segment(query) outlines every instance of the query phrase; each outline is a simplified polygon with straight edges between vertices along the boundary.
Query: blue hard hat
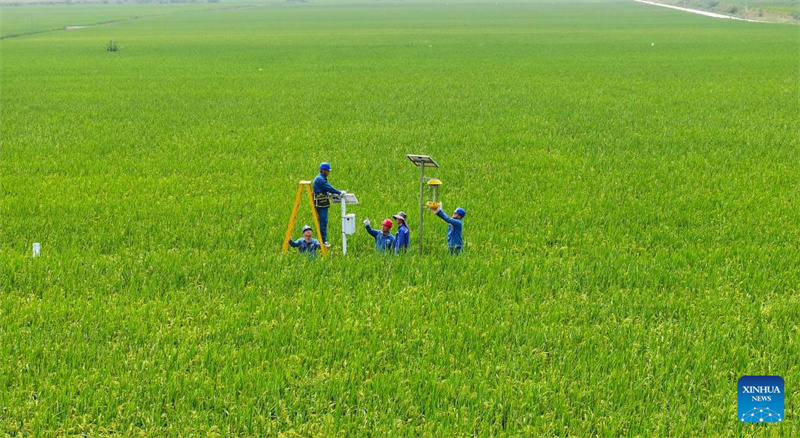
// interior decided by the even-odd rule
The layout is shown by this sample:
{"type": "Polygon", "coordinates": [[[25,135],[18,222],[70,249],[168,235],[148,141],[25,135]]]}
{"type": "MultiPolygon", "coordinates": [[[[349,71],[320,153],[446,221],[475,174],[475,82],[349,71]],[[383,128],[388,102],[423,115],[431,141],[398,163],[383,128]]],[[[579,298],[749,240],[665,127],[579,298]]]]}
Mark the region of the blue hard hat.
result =
{"type": "Polygon", "coordinates": [[[331,167],[329,162],[322,162],[319,167],[320,170],[331,170],[331,167]]]}
{"type": "Polygon", "coordinates": [[[465,216],[466,212],[464,208],[460,207],[458,207],[455,211],[455,213],[460,215],[463,218],[465,216]]]}
{"type": "Polygon", "coordinates": [[[303,225],[302,231],[303,233],[308,230],[312,230],[312,229],[309,225],[305,225],[304,227],[303,225]]]}

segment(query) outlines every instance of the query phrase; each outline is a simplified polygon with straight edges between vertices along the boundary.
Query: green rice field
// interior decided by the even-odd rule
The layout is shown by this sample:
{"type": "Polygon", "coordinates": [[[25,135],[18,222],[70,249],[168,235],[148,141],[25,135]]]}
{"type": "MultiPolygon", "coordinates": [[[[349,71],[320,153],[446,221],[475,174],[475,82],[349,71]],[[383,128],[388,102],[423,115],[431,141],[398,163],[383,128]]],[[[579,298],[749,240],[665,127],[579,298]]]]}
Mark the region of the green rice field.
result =
{"type": "MultiPolygon", "coordinates": [[[[795,437],[800,435],[800,38],[797,25],[719,20],[631,2],[310,1],[305,2],[36,6],[0,7],[0,228],[0,437],[121,436],[164,437],[552,437],[795,437]],[[314,178],[320,161],[332,162],[331,185],[358,195],[357,229],[343,255],[338,210],[331,209],[331,256],[314,259],[281,249],[299,180],[314,178]],[[465,250],[459,257],[447,255],[445,222],[425,211],[423,256],[418,254],[419,173],[407,153],[431,154],[442,167],[427,173],[442,180],[441,196],[447,214],[463,205],[465,250]],[[779,375],[785,379],[785,420],[780,424],[746,424],[737,419],[737,380],[743,375],[779,375]],[[360,221],[369,217],[374,224],[400,210],[409,213],[412,251],[398,256],[378,253],[360,221]],[[32,243],[41,243],[41,257],[32,257],[32,243]]],[[[293,236],[314,219],[304,202],[293,236]]]]}

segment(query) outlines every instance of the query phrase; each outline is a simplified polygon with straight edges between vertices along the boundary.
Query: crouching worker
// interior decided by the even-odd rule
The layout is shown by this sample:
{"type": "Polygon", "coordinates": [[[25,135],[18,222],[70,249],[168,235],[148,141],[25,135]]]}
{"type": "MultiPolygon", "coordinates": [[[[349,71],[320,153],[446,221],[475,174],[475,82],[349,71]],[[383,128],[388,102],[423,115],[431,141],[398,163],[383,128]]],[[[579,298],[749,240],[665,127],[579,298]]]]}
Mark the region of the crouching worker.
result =
{"type": "Polygon", "coordinates": [[[452,254],[458,255],[462,251],[463,245],[463,239],[462,235],[463,227],[463,218],[466,213],[465,209],[461,207],[457,208],[451,217],[449,217],[445,214],[440,205],[440,207],[434,209],[433,212],[435,214],[443,220],[448,223],[447,238],[448,251],[452,254]]]}
{"type": "Polygon", "coordinates": [[[290,239],[288,243],[292,247],[296,247],[302,253],[306,253],[310,258],[315,258],[320,247],[320,242],[316,239],[312,239],[312,229],[309,225],[305,225],[302,230],[303,234],[303,238],[298,239],[294,241],[290,239]]]}
{"type": "Polygon", "coordinates": [[[390,232],[394,222],[387,218],[382,223],[381,231],[371,228],[369,219],[365,219],[364,223],[366,230],[369,234],[375,238],[375,246],[378,253],[392,250],[395,239],[393,235],[390,232]]]}
{"type": "Polygon", "coordinates": [[[401,253],[406,252],[409,246],[410,240],[410,232],[406,222],[407,215],[402,211],[392,217],[398,222],[398,230],[395,237],[394,248],[395,253],[401,253]]]}

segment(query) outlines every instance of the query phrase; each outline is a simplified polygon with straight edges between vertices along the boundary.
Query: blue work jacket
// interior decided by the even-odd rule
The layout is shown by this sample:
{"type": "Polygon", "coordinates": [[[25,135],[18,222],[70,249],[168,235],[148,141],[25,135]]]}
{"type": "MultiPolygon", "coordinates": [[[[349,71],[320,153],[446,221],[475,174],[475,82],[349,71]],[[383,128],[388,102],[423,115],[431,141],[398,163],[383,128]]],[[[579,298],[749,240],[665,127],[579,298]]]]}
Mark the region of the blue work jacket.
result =
{"type": "Polygon", "coordinates": [[[383,252],[389,250],[391,250],[395,240],[394,236],[390,233],[385,236],[381,231],[373,229],[371,226],[367,225],[365,227],[368,233],[375,238],[375,247],[378,252],[383,252]]]}
{"type": "Polygon", "coordinates": [[[314,178],[313,184],[313,191],[315,194],[322,193],[328,193],[341,194],[341,192],[330,185],[326,177],[320,173],[314,178]]]}
{"type": "Polygon", "coordinates": [[[409,228],[405,225],[401,225],[398,229],[395,238],[394,245],[394,249],[396,253],[405,252],[409,246],[410,240],[410,233],[409,228]]]}
{"type": "Polygon", "coordinates": [[[440,209],[436,215],[449,224],[447,232],[447,245],[451,248],[463,246],[462,232],[463,228],[463,224],[462,220],[453,218],[446,215],[443,210],[440,209]]]}
{"type": "Polygon", "coordinates": [[[307,242],[304,238],[300,238],[295,241],[289,239],[289,246],[299,248],[300,253],[308,252],[310,256],[316,256],[316,251],[320,249],[320,242],[316,239],[312,238],[310,242],[307,242]]]}

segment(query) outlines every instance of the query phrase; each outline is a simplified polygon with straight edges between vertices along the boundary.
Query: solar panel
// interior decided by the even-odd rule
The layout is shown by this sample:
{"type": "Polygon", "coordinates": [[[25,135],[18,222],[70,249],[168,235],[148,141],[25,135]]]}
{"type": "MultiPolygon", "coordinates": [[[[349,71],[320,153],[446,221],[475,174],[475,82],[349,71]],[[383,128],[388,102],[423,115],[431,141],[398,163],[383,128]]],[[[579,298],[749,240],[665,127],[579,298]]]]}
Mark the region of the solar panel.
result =
{"type": "Polygon", "coordinates": [[[407,157],[418,167],[422,166],[425,167],[433,167],[438,168],[439,166],[433,159],[433,158],[427,155],[407,154],[407,157]]]}
{"type": "Polygon", "coordinates": [[[347,193],[343,195],[332,194],[331,197],[332,202],[339,203],[344,200],[346,204],[351,205],[358,205],[359,203],[355,195],[350,193],[347,193]]]}

